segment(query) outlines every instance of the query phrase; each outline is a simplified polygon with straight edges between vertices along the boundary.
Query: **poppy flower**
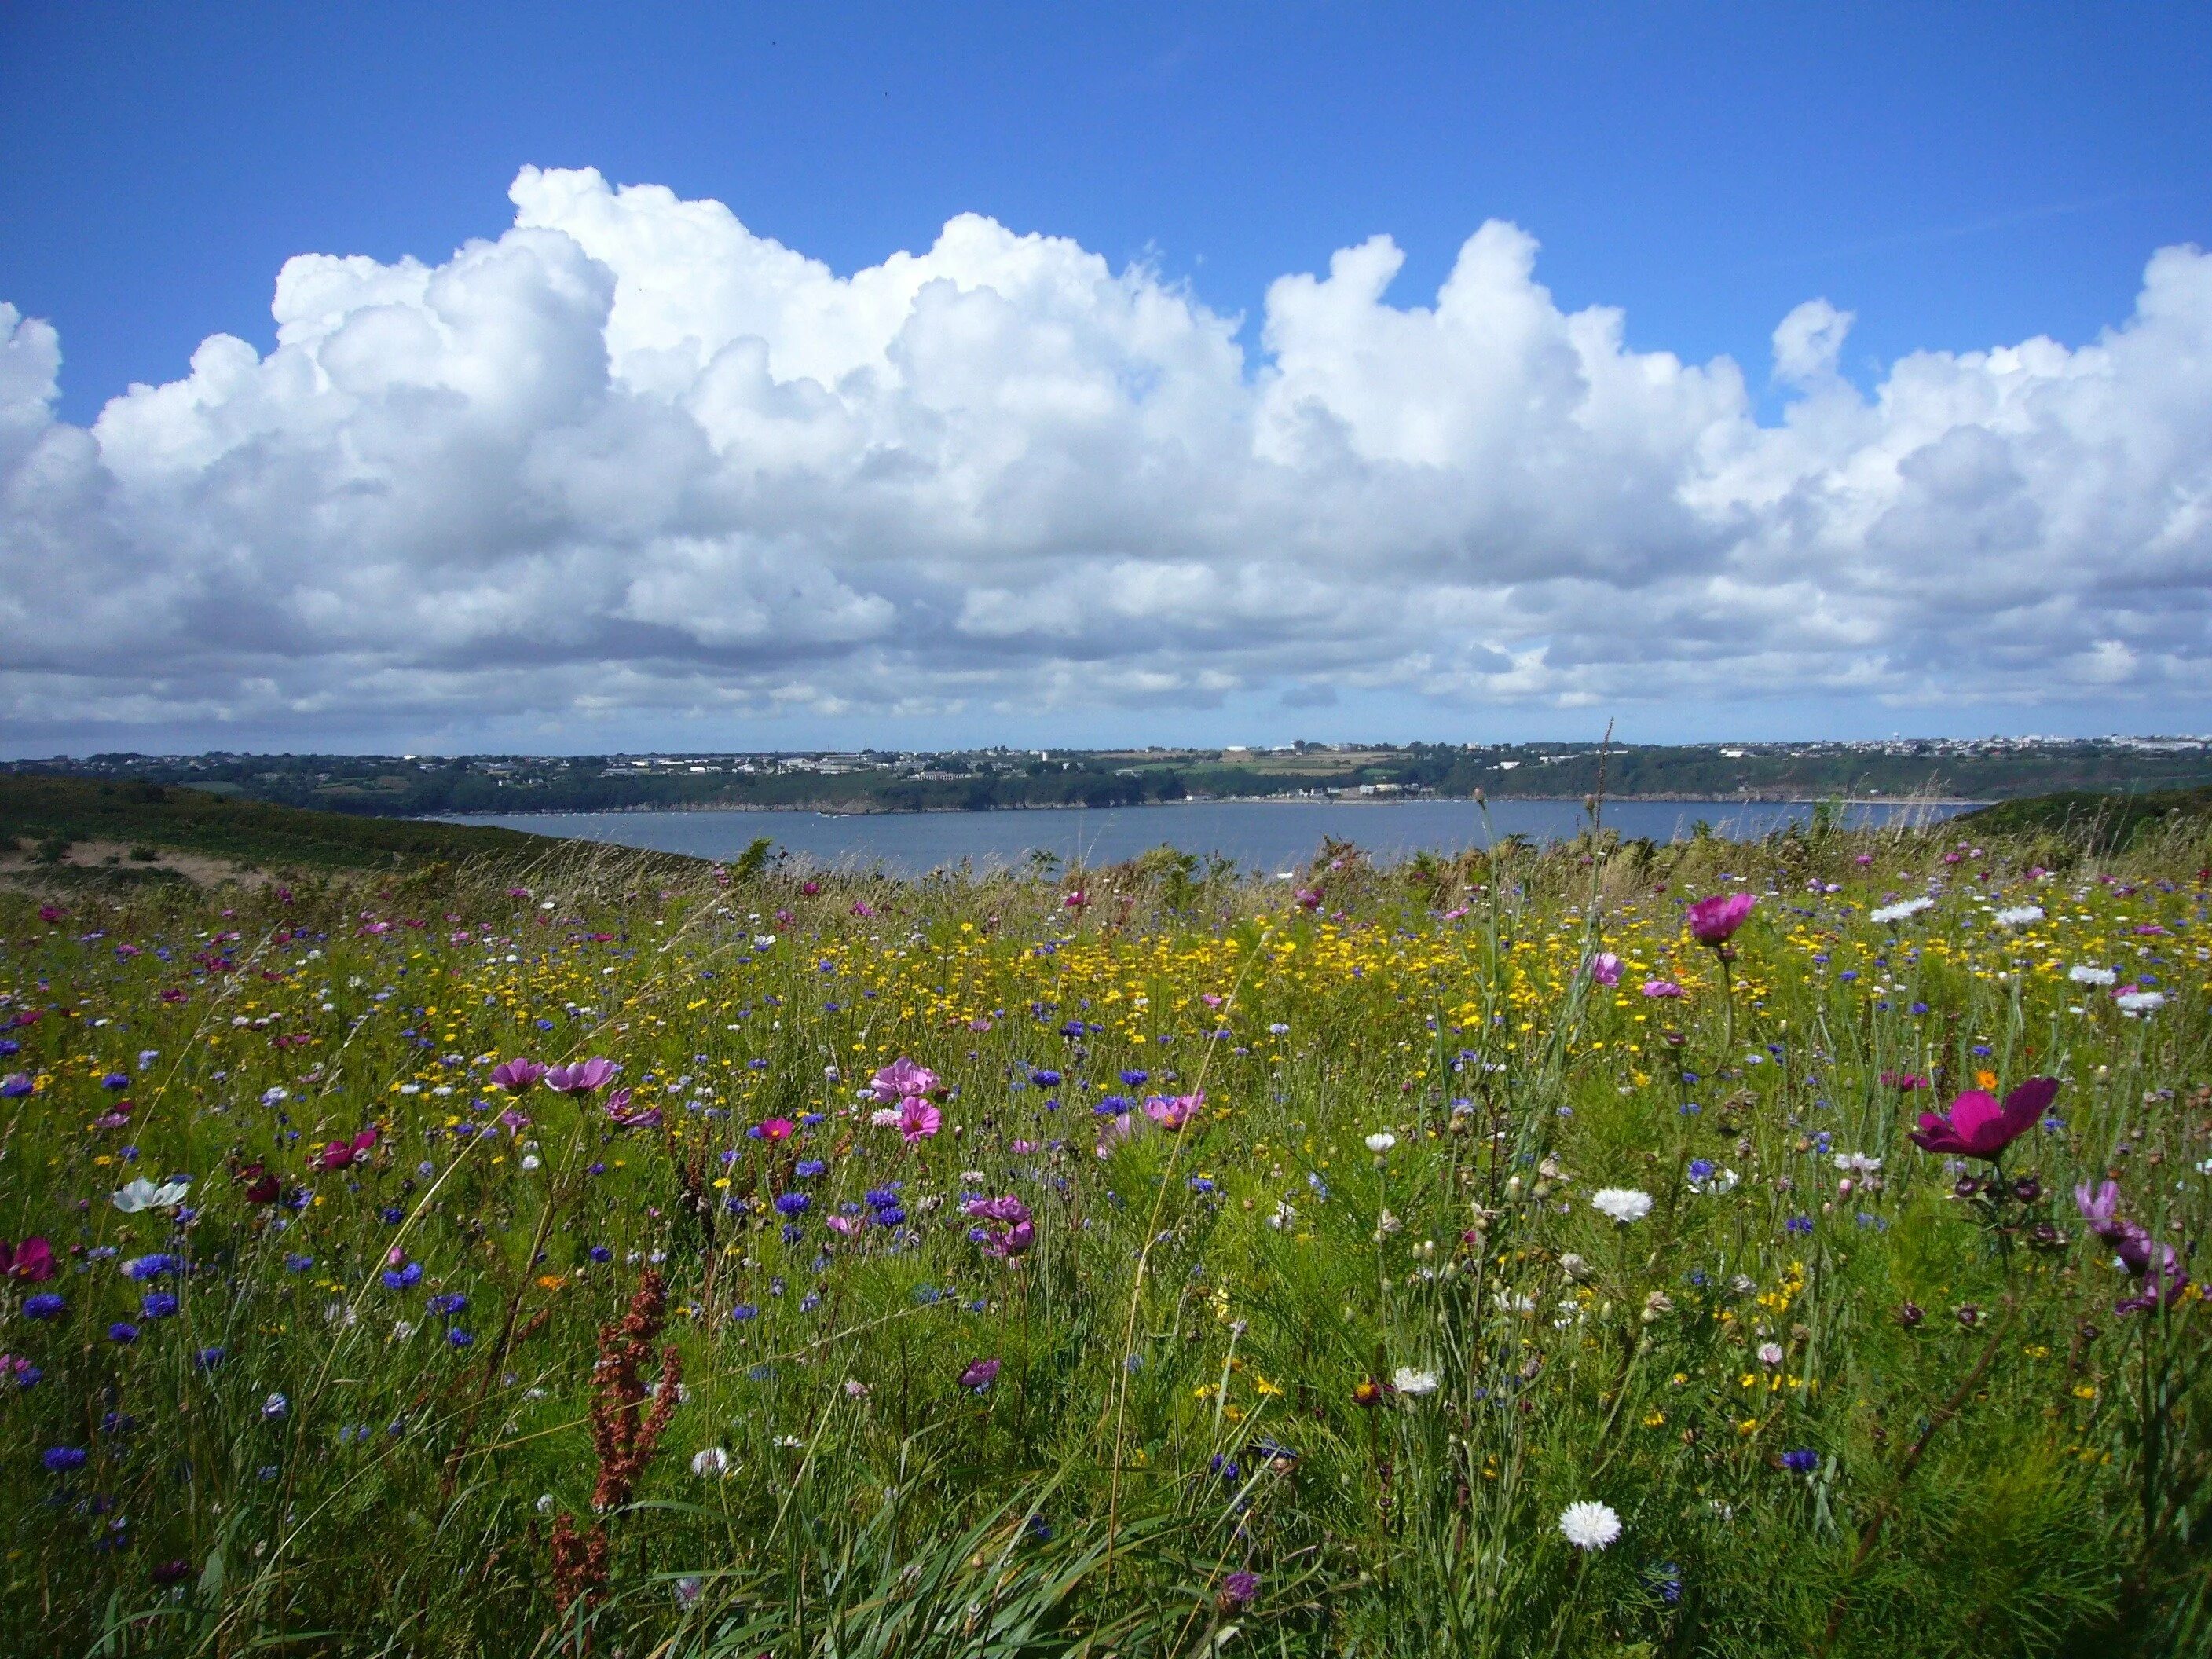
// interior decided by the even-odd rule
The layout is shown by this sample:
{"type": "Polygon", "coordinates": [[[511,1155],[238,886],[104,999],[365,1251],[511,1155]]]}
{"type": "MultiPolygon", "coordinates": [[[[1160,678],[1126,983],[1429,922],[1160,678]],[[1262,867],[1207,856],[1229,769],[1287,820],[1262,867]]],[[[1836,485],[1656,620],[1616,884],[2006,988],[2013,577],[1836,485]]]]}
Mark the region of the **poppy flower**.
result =
{"type": "Polygon", "coordinates": [[[1748,892],[1727,895],[1714,895],[1691,904],[1685,916],[1692,935],[1702,944],[1716,947],[1728,940],[1746,920],[1756,904],[1756,896],[1748,892]]]}
{"type": "Polygon", "coordinates": [[[1926,1152],[1992,1160],[2042,1117],[2059,1088],[2057,1079],[2033,1077],[2008,1094],[2002,1104],[1990,1094],[1977,1090],[1957,1096],[1946,1115],[1923,1112],[1910,1138],[1926,1152]]]}

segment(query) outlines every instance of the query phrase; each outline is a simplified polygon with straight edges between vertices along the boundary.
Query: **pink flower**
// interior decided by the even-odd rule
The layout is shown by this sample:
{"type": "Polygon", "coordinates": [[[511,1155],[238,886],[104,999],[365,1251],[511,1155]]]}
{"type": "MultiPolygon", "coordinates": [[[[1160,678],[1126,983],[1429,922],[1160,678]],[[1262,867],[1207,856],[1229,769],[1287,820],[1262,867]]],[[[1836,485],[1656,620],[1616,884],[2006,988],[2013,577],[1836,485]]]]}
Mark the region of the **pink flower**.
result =
{"type": "Polygon", "coordinates": [[[774,1117],[763,1121],[757,1127],[757,1138],[772,1143],[777,1143],[788,1139],[795,1131],[797,1126],[794,1121],[780,1117],[774,1117]]]}
{"type": "Polygon", "coordinates": [[[856,901],[851,907],[850,912],[854,917],[864,920],[872,919],[877,913],[874,908],[865,901],[856,901]]]}
{"type": "Polygon", "coordinates": [[[936,1135],[941,1127],[942,1115],[939,1108],[917,1097],[903,1099],[897,1109],[896,1123],[906,1142],[910,1145],[936,1135]]]}
{"type": "Polygon", "coordinates": [[[1318,910],[1323,901],[1322,895],[1316,890],[1303,888],[1297,890],[1294,896],[1298,905],[1310,911],[1318,910]]]}
{"type": "Polygon", "coordinates": [[[490,1079],[492,1086],[517,1094],[526,1092],[547,1075],[549,1068],[542,1063],[531,1059],[517,1057],[494,1067],[490,1079]]]}
{"type": "Polygon", "coordinates": [[[1450,923],[1464,918],[1469,912],[1468,906],[1456,907],[1443,913],[1440,920],[1446,923],[1450,923]]]}
{"type": "Polygon", "coordinates": [[[1034,1243],[1034,1231],[1030,1210],[1018,1198],[1010,1195],[999,1198],[974,1200],[963,1206],[964,1214],[992,1225],[976,1228],[971,1235],[988,1254],[1006,1260],[1025,1254],[1034,1243]]]}
{"type": "Polygon", "coordinates": [[[1063,898],[1063,907],[1072,911],[1081,912],[1091,902],[1086,893],[1078,888],[1068,892],[1063,898]]]}
{"type": "Polygon", "coordinates": [[[1690,931],[1699,942],[1715,946],[1725,942],[1741,926],[1756,905],[1756,896],[1747,892],[1728,895],[1714,895],[1691,904],[1686,916],[1690,931]]]}
{"type": "Polygon", "coordinates": [[[1641,994],[1648,999],[1680,999],[1686,994],[1683,987],[1672,981],[1654,979],[1644,981],[1640,989],[1641,994]]]}
{"type": "Polygon", "coordinates": [[[1856,856],[1854,862],[1860,867],[1869,867],[1874,862],[1874,855],[1867,853],[1861,853],[1856,856]]]}
{"type": "Polygon", "coordinates": [[[911,1096],[928,1097],[937,1092],[942,1086],[938,1074],[908,1058],[902,1056],[875,1073],[869,1085],[877,1100],[886,1103],[899,1102],[911,1096]]]}
{"type": "Polygon", "coordinates": [[[614,1091],[605,1103],[607,1114],[619,1128],[647,1128],[659,1127],[663,1120],[660,1109],[656,1106],[649,1106],[633,1111],[631,1106],[633,1093],[629,1088],[614,1091]]]}
{"type": "Polygon", "coordinates": [[[800,890],[804,896],[810,897],[818,896],[821,890],[821,884],[819,881],[809,878],[802,883],[800,890]]]}
{"type": "Polygon", "coordinates": [[[1952,1101],[1948,1115],[1921,1114],[1918,1129],[1909,1137],[1924,1151],[1990,1160],[2035,1124],[2050,1105],[2060,1085],[2056,1079],[2033,1078],[2022,1083],[2008,1095],[2001,1106],[1996,1097],[1982,1091],[1966,1091],[1952,1101]]]}
{"type": "Polygon", "coordinates": [[[1620,957],[1612,952],[1599,952],[1589,960],[1589,968],[1590,977],[1599,987],[1612,988],[1619,984],[1623,965],[1620,957]]]}
{"type": "Polygon", "coordinates": [[[500,1114],[496,1121],[510,1133],[511,1136],[519,1139],[521,1133],[531,1122],[531,1119],[526,1115],[510,1107],[500,1114]]]}
{"type": "Polygon", "coordinates": [[[1200,999],[1203,1004],[1209,1008],[1218,1008],[1224,1005],[1225,999],[1218,994],[1210,993],[1203,993],[1200,999]]]}
{"type": "Polygon", "coordinates": [[[592,1094],[613,1079],[618,1068],[616,1063],[601,1057],[595,1057],[574,1064],[555,1066],[545,1073],[544,1080],[548,1087],[559,1093],[576,1095],[592,1094]]]}
{"type": "Polygon", "coordinates": [[[1151,1097],[1145,1101],[1144,1110],[1147,1117],[1170,1131],[1179,1130],[1195,1115],[1203,1105],[1203,1096],[1201,1091],[1185,1096],[1171,1097],[1151,1097]]]}
{"type": "Polygon", "coordinates": [[[1119,1114],[1107,1120],[1096,1148],[1097,1157],[1103,1161],[1109,1157],[1116,1143],[1129,1139],[1135,1132],[1137,1125],[1134,1116],[1129,1114],[1119,1114]]]}
{"type": "Polygon", "coordinates": [[[869,1217],[865,1213],[856,1216],[836,1215],[828,1218],[828,1224],[831,1230],[843,1236],[851,1237],[863,1231],[869,1224],[869,1217]]]}

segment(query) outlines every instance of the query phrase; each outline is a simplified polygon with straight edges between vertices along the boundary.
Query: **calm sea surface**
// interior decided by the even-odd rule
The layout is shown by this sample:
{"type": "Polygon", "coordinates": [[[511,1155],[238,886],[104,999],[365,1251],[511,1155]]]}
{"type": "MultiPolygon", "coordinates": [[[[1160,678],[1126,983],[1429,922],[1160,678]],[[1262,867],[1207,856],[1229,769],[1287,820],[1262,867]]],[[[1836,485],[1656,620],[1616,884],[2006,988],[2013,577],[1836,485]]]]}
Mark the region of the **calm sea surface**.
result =
{"type": "MultiPolygon", "coordinates": [[[[1192,854],[1224,855],[1248,870],[1273,873],[1310,859],[1326,835],[1353,842],[1382,862],[1394,862],[1422,849],[1451,853],[1514,833],[1539,842],[1573,836],[1585,822],[1578,804],[1564,801],[1495,801],[1485,814],[1469,801],[1419,800],[1376,803],[1217,801],[1121,808],[836,815],[795,811],[720,811],[458,815],[446,821],[497,824],[534,834],[586,839],[708,858],[732,858],[762,835],[796,857],[815,864],[918,874],[968,860],[978,867],[1017,865],[1037,849],[1096,866],[1127,859],[1165,843],[1192,854]]],[[[1666,841],[1686,836],[1699,818],[1732,839],[1753,839],[1812,815],[1811,805],[1716,801],[1618,801],[1607,805],[1604,823],[1626,836],[1666,841]]],[[[1931,821],[1962,808],[1871,805],[1850,808],[1849,822],[1860,826],[1931,821]]]]}

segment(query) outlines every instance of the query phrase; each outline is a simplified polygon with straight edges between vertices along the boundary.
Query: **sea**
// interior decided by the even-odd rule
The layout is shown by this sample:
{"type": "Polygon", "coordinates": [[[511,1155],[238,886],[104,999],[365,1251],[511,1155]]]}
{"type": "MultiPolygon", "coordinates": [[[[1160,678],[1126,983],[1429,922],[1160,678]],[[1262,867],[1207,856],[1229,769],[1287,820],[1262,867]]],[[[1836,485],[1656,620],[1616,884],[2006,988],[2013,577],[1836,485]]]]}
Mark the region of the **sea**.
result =
{"type": "MultiPolygon", "coordinates": [[[[1354,843],[1378,864],[1395,864],[1424,850],[1442,854],[1487,846],[1511,834],[1539,843],[1574,836],[1589,823],[1579,802],[1561,800],[1495,800],[1483,807],[1468,800],[1324,801],[1251,799],[1182,802],[1127,807],[837,814],[799,811],[711,810],[451,815],[442,822],[495,824],[536,835],[584,839],[713,859],[732,859],[761,836],[798,862],[817,866],[869,870],[909,877],[966,865],[974,870],[1024,866],[1039,853],[1092,866],[1121,861],[1161,846],[1232,861],[1247,873],[1273,875],[1304,865],[1328,836],[1354,843]]],[[[1813,816],[1814,804],[1717,800],[1616,800],[1604,805],[1603,823],[1626,837],[1666,842],[1688,837],[1701,820],[1726,839],[1752,841],[1813,816]]],[[[1967,809],[1967,803],[1854,803],[1843,809],[1844,823],[1854,828],[1919,826],[1967,809]]]]}

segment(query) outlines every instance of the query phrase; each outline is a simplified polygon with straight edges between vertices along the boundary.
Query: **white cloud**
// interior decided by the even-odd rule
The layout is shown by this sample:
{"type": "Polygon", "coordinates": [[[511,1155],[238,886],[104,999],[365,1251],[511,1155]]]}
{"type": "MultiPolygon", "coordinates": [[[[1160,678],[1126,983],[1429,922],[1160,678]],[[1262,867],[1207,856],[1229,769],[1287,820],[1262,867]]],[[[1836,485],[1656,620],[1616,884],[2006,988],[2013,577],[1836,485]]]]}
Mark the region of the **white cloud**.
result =
{"type": "Polygon", "coordinates": [[[1460,706],[1686,704],[1773,696],[2030,704],[2057,696],[2134,697],[2162,712],[2212,690],[2212,258],[2183,247],[2152,258],[2134,315],[2075,349],[2041,338],[1975,353],[1915,353],[1863,395],[1836,372],[1851,313],[1811,299],[1776,326],[1772,380],[1790,392],[1778,425],[1759,425],[1739,367],[1629,349],[1618,310],[1561,311],[1535,277],[1536,242],[1499,221],[1474,233],[1431,306],[1391,302],[1402,254],[1380,236],[1271,286],[1249,361],[1236,324],[1151,270],[963,215],[933,245],[846,276],[746,229],[725,207],[577,172],[523,171],[514,227],[436,265],[303,254],[277,276],[274,352],[212,336],[181,380],[118,397],[86,430],[53,416],[61,347],[49,327],[0,305],[0,707],[13,726],[319,725],[707,710],[720,715],[1188,706],[1263,692],[1299,707],[1362,689],[1460,706]]]}

